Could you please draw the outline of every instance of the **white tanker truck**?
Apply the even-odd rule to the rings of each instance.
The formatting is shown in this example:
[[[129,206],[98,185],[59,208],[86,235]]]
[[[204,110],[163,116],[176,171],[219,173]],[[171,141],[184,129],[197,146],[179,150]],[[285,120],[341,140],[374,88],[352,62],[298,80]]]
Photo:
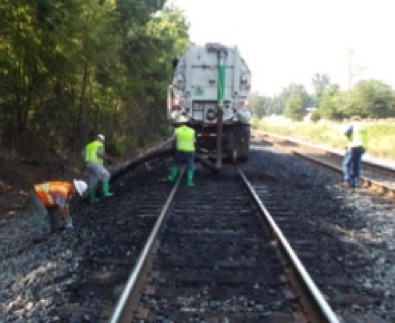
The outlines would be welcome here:
[[[183,56],[173,61],[174,72],[173,81],[168,90],[168,99],[167,114],[169,122],[173,123],[181,113],[188,118],[188,124],[196,130],[196,145],[198,153],[207,155],[210,159],[215,158],[218,167],[222,165],[222,160],[243,161],[248,159],[250,143],[250,125],[251,113],[248,100],[251,87],[251,73],[236,47],[229,47],[216,43],[209,43],[204,46],[191,45]]]

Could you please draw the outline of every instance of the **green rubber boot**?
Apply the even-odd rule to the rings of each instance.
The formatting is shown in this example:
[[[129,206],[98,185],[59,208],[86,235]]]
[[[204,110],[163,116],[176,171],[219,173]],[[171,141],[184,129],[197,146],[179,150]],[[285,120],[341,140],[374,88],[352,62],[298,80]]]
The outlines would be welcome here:
[[[172,166],[170,170],[170,175],[168,176],[168,180],[169,182],[174,183],[177,177],[178,173],[178,167],[176,166]]]
[[[112,192],[110,192],[109,186],[109,182],[107,181],[103,181],[102,185],[103,195],[105,197],[110,197],[114,195],[114,193]]]
[[[99,201],[99,200],[96,196],[96,189],[94,188],[89,188],[88,191],[88,196],[91,203],[95,203]]]
[[[188,170],[186,175],[187,179],[187,186],[194,186],[193,180],[194,174],[194,170]]]

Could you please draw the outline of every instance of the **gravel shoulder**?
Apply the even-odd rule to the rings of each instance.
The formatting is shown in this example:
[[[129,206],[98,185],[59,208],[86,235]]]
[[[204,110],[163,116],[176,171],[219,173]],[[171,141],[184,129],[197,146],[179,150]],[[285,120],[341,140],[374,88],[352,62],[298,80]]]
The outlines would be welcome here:
[[[358,250],[358,254],[350,254],[339,260],[347,267],[354,280],[363,285],[375,297],[375,302],[369,309],[353,308],[355,312],[368,311],[383,318],[383,322],[395,322],[395,203],[393,199],[380,197],[364,189],[351,190],[338,187],[339,179],[289,156],[275,154],[262,145],[253,146],[252,158],[242,167],[251,174],[258,170],[268,176],[274,176],[281,179],[287,206],[296,212],[302,208],[297,191],[303,191],[304,200],[303,207],[318,225],[327,226],[340,237],[345,246],[352,244],[354,250]],[[62,322],[61,318],[56,316],[56,308],[68,306],[81,306],[70,299],[69,288],[82,270],[84,253],[89,246],[88,237],[84,236],[88,229],[78,230],[71,234],[65,231],[46,235],[41,241],[34,241],[33,217],[25,207],[13,211],[12,217],[6,209],[1,211],[0,220],[0,322]],[[196,186],[199,181],[199,171],[196,171]],[[93,322],[88,314],[83,320]],[[306,198],[305,190],[310,190],[311,194]]]

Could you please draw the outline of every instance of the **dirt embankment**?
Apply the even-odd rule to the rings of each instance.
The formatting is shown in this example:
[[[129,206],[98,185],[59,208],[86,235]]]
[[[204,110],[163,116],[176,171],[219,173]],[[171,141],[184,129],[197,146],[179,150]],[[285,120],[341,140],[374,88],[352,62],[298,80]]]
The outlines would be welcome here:
[[[34,156],[24,157],[20,153],[2,148],[0,155],[0,218],[11,218],[17,215],[18,211],[23,210],[26,206],[29,188],[35,183],[42,181],[54,179],[69,180],[76,177],[80,178],[84,177],[82,170],[83,163],[81,157],[76,154],[59,157],[44,151],[40,152],[36,151]]]

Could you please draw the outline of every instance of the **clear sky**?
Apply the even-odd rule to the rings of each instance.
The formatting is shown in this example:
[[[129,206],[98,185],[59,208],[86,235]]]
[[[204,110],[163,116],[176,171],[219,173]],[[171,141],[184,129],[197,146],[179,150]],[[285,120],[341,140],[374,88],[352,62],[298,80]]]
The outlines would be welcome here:
[[[361,79],[379,79],[395,88],[395,0],[168,0],[183,11],[190,25],[190,39],[199,45],[208,42],[219,42],[225,45],[237,46],[252,72],[252,90],[265,95],[275,95],[291,83],[301,83],[312,93],[311,79],[315,73],[324,73],[329,76],[331,83],[337,83],[344,89],[348,88],[350,81],[349,65],[352,72],[351,85]]]

